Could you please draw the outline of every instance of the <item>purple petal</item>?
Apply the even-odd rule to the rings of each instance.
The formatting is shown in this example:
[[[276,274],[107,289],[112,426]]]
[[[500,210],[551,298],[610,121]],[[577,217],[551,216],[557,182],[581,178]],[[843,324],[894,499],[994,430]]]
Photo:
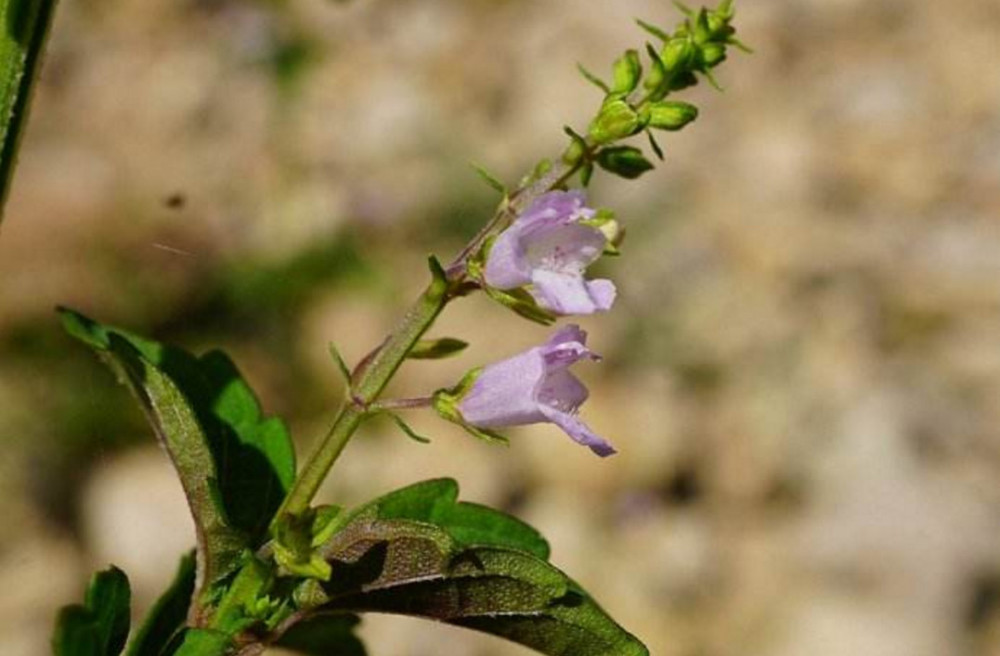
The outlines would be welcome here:
[[[518,355],[485,367],[467,394],[458,404],[458,409],[465,421],[480,428],[488,428],[535,423],[546,420],[539,410],[534,394],[535,387],[545,374],[545,363],[541,348],[534,348]]]
[[[540,306],[560,315],[584,315],[609,309],[614,299],[613,290],[610,294],[607,285],[602,284],[593,289],[581,274],[554,272],[537,268],[532,274],[533,289],[531,293]]]
[[[581,273],[602,255],[608,239],[600,230],[593,227],[571,223],[563,225],[539,223],[523,228],[520,233],[520,241],[526,263],[532,268],[538,268],[556,271]]]
[[[525,256],[525,252],[521,237],[521,229],[516,227],[512,226],[498,236],[493,245],[488,255],[484,272],[484,277],[487,284],[498,289],[512,289],[530,283],[531,268]]]
[[[587,338],[587,334],[578,324],[567,324],[555,332],[546,343],[546,346],[551,347],[566,343],[573,342],[586,345]]]
[[[539,196],[518,218],[516,222],[524,226],[528,226],[540,222],[546,223],[557,222],[570,222],[592,217],[595,213],[585,206],[586,200],[585,194],[580,190],[563,191],[555,190]]]
[[[605,279],[598,279],[587,282],[588,291],[599,311],[606,311],[610,309],[616,299],[617,293],[617,289],[612,281]]]
[[[541,406],[541,411],[551,422],[556,424],[562,429],[575,441],[590,448],[597,456],[606,457],[616,453],[613,446],[595,433],[574,415],[546,406]]]
[[[588,390],[575,376],[565,369],[561,369],[549,373],[542,381],[534,393],[539,403],[564,412],[571,413],[575,412],[589,396]]]

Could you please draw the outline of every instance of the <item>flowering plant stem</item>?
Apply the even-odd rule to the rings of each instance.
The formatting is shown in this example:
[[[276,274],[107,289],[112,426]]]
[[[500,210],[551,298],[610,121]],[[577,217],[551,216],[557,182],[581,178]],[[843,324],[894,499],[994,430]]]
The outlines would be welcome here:
[[[377,350],[355,371],[349,384],[348,394],[330,430],[305,464],[275,517],[276,520],[285,514],[298,515],[306,511],[326,476],[350,439],[365,418],[377,410],[373,404],[416,344],[427,331],[448,302],[458,293],[458,288],[464,277],[447,278],[436,262],[432,259],[433,280],[407,312],[401,321]]]

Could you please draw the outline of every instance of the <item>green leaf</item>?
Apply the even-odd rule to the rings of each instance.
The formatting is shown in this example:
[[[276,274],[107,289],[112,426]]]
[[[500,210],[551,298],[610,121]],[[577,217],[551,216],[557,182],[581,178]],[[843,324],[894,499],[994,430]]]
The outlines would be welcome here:
[[[227,356],[215,351],[198,358],[182,350],[153,342],[116,328],[104,326],[70,310],[60,310],[66,330],[95,349],[137,397],[178,472],[192,511],[199,539],[198,554],[205,584],[211,585],[236,568],[242,550],[259,546],[266,538],[267,525],[294,477],[294,452],[286,429],[280,419],[263,417],[258,402]]]
[[[524,550],[500,544],[468,545],[452,536],[456,531],[450,511],[444,512],[448,520],[439,525],[425,521],[448,503],[454,482],[430,481],[392,494],[362,508],[322,549],[333,570],[327,583],[310,582],[303,585],[296,599],[315,612],[335,611],[397,613],[432,619],[497,635],[552,656],[648,656],[648,649],[611,619],[577,584],[543,559]],[[495,534],[501,543],[509,538]]]
[[[117,656],[123,648],[128,635],[130,618],[130,589],[127,577],[121,570],[113,567],[94,575],[88,587],[83,605],[74,605],[63,608],[59,614],[52,642],[54,656]]]
[[[598,164],[604,169],[627,179],[634,179],[654,168],[653,164],[646,159],[640,149],[630,146],[602,148],[598,156]]]
[[[549,555],[549,544],[539,532],[527,524],[509,515],[485,506],[468,502],[458,502],[459,486],[455,480],[447,478],[423,481],[397,490],[371,501],[344,518],[342,525],[366,513],[373,513],[373,517],[380,520],[404,519],[430,523],[442,528],[457,542],[465,546],[484,545],[502,546],[527,552],[541,559],[547,559]]]
[[[190,629],[183,635],[183,641],[172,656],[226,656],[232,643],[231,637],[225,633],[207,629]]]
[[[0,36],[0,220],[10,188],[21,138],[27,121],[34,84],[39,72],[43,53],[56,5],[55,0],[0,0],[0,15],[3,19],[3,30]]]
[[[468,342],[453,338],[440,338],[438,339],[428,339],[418,341],[408,354],[408,359],[441,359],[449,357],[460,352],[469,346]]]
[[[295,651],[308,656],[366,656],[367,652],[361,640],[354,634],[354,629],[361,619],[354,614],[315,614],[295,624],[286,632],[276,644],[281,647]]]
[[[188,611],[195,584],[196,571],[194,553],[189,553],[182,558],[174,579],[169,588],[160,597],[149,612],[145,620],[132,640],[127,651],[127,656],[162,656],[169,653],[168,647],[184,629]]]

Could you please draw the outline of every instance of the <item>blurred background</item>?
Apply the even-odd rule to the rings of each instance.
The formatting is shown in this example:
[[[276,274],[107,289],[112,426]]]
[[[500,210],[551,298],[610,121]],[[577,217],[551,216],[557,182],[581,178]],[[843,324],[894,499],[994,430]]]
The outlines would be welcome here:
[[[460,480],[465,498],[506,508],[540,528],[553,543],[553,558],[659,656],[920,656],[1000,654],[1000,3],[993,0],[760,0],[737,2],[739,34],[757,53],[733,56],[718,72],[725,94],[698,87],[686,96],[703,108],[697,123],[663,140],[668,162],[636,183],[598,176],[591,193],[593,204],[615,208],[629,228],[624,256],[599,267],[621,290],[615,312],[583,322],[605,362],[578,369],[593,392],[582,416],[622,451],[602,462],[549,426],[515,431],[509,450],[482,444],[430,417],[412,416],[414,427],[436,439],[424,447],[375,422],[350,444],[322,496],[348,505],[422,478],[449,474]],[[84,347],[62,334],[52,309],[56,303],[196,351],[220,345],[234,356],[269,411],[286,417],[303,453],[323,433],[341,393],[327,341],[356,360],[378,340],[425,281],[424,255],[451,256],[489,215],[497,198],[466,164],[475,160],[513,183],[540,157],[559,154],[566,122],[582,129],[601,97],[573,71],[577,61],[604,75],[615,56],[645,39],[632,16],[671,26],[679,14],[664,0],[387,0],[64,0],[60,6],[0,238],[0,512],[0,654],[45,655],[55,611],[79,599],[90,572],[114,562],[129,572],[141,614],[161,590],[193,538],[179,485],[128,394]],[[457,361],[405,366],[393,392],[416,395],[450,383],[464,370],[543,340],[547,332],[476,296],[450,307],[434,333],[470,339],[474,346]],[[487,636],[404,618],[369,616],[363,626],[373,656],[516,656],[530,653]]]

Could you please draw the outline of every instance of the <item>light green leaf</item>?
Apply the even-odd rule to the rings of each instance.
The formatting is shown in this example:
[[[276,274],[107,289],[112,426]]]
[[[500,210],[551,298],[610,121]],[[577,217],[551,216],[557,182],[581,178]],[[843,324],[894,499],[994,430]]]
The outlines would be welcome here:
[[[52,642],[54,656],[117,656],[124,646],[129,631],[130,615],[130,586],[127,578],[121,570],[112,567],[94,575],[88,587],[83,605],[74,605],[63,608],[59,614]]]

